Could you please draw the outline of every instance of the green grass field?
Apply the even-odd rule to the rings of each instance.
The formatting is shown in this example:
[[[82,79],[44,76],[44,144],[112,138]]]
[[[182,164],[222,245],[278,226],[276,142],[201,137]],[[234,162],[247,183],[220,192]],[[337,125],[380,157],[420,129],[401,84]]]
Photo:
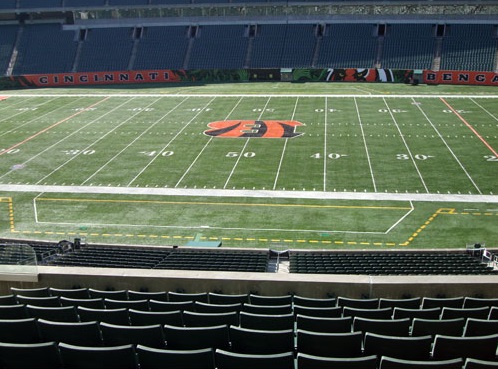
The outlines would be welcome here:
[[[87,242],[158,245],[184,244],[190,240],[221,240],[227,247],[304,248],[458,248],[479,241],[490,247],[498,245],[498,95],[493,88],[454,86],[414,86],[378,84],[325,84],[255,83],[251,84],[164,86],[142,88],[50,89],[0,92],[0,237],[60,240],[83,236]]]

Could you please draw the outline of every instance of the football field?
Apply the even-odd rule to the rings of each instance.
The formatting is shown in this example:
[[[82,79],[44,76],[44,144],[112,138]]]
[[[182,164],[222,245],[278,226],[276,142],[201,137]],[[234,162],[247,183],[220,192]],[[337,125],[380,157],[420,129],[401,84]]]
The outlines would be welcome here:
[[[490,246],[498,245],[498,95],[492,89],[419,87],[403,86],[374,90],[359,84],[266,84],[262,83],[139,89],[61,89],[0,92],[0,237],[56,240],[83,237],[88,242],[158,245],[184,244],[192,240],[221,240],[226,247],[331,248],[412,248],[464,247],[466,243],[483,242]]]

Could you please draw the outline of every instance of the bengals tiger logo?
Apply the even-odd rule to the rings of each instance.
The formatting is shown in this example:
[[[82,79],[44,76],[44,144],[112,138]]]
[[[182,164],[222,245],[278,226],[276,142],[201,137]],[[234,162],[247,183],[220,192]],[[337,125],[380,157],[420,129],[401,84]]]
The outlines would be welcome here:
[[[302,135],[304,133],[295,133],[296,127],[305,125],[302,123],[297,121],[261,120],[256,121],[252,120],[229,120],[225,121],[217,121],[209,123],[208,125],[211,129],[204,132],[205,135],[216,137],[255,138],[294,138]]]

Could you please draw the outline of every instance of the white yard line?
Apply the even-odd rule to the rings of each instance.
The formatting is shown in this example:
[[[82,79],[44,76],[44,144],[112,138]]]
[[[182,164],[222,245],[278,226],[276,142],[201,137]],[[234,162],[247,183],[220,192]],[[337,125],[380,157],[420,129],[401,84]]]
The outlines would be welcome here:
[[[323,162],[323,191],[326,191],[327,169],[327,127],[328,121],[327,116],[328,118],[328,101],[327,97],[325,97],[324,120],[324,135]]]
[[[168,143],[160,149],[157,153],[139,172],[126,186],[131,186],[133,182],[135,182],[138,178],[140,176],[154,163],[156,159],[160,157],[163,153],[169,146],[187,127],[191,122],[196,117],[200,114],[200,110],[192,119],[192,120],[182,127]],[[164,119],[168,115],[175,110],[186,101],[189,99],[185,98],[173,108],[163,115],[160,120]]]
[[[420,180],[426,192],[429,193],[428,187],[427,187],[422,175],[416,163],[415,159],[399,126],[392,112],[385,99],[383,99],[383,100],[392,120],[393,121],[406,148],[408,152],[408,154],[417,172]]]
[[[51,149],[56,146],[83,130],[87,127],[98,121],[103,117],[113,112],[124,105],[128,103],[133,98],[126,101],[118,106],[107,112],[94,119],[90,122],[81,127],[77,130],[50,146],[45,149],[22,164],[25,164]],[[53,171],[36,182],[36,184],[39,184],[45,179],[70,162],[81,155],[85,151],[96,143],[95,142],[81,150],[79,154],[74,155],[69,159],[55,169]],[[108,133],[99,139],[100,140],[110,133],[109,131]],[[114,130],[122,124],[114,128]],[[4,176],[0,176],[0,180],[1,178]],[[8,173],[12,172],[12,170],[9,172]]]
[[[356,98],[354,98],[354,101],[358,119],[361,131],[364,147],[367,156],[367,160],[373,186],[374,192],[377,192],[377,188],[374,174],[367,144],[361,117],[360,114],[359,109]]]
[[[75,103],[73,102],[68,102],[67,104],[57,107],[57,108],[46,113],[41,115],[38,115],[34,118],[22,124],[18,125],[14,128],[4,132],[0,133],[0,137],[17,130],[23,127],[44,117],[55,112],[56,111],[64,108],[68,105]],[[22,112],[15,114],[4,119],[0,120],[0,122],[10,118],[12,118],[23,113],[29,112],[27,111],[22,111]],[[56,99],[55,98],[45,102],[48,103],[52,101]]]
[[[242,157],[245,152],[247,146],[250,141],[250,137],[248,138],[247,138],[245,143],[242,149],[237,158],[236,162],[233,167],[224,185],[223,189],[226,189],[230,180],[234,173],[236,168]],[[265,111],[271,99],[271,97],[269,97],[259,115],[257,120],[261,120],[261,118]]]
[[[498,203],[498,195],[485,195],[410,193],[356,192],[333,192],[311,191],[283,191],[261,190],[234,190],[212,189],[186,189],[164,188],[129,187],[87,186],[66,186],[32,185],[0,184],[0,192],[35,192],[85,194],[143,195],[160,196],[201,196],[205,197],[266,198],[307,199],[338,200],[396,201],[452,202],[471,203]]]
[[[84,185],[88,182],[104,169],[108,165],[118,157],[142,137],[151,129],[159,123],[162,118],[159,119],[145,129],[122,149],[97,170],[85,180],[80,185]],[[146,106],[143,111],[145,111],[151,106],[158,102],[161,98],[158,98],[151,103]],[[127,121],[138,114],[133,115],[133,116],[126,120]],[[141,112],[141,111],[137,113],[139,114]]]
[[[476,189],[477,190],[479,194],[483,194],[462,163],[446,141],[442,135],[430,119],[420,106],[420,104],[415,104],[425,118],[432,127],[444,144],[450,153],[463,171],[467,177]],[[413,101],[415,102],[414,98]]]
[[[287,144],[288,142],[288,138],[285,138],[284,145],[281,155],[280,159],[275,178],[273,188],[274,191],[276,188],[282,165],[286,151]],[[295,102],[293,111],[291,116],[291,120],[294,120],[295,115],[297,108],[298,103],[299,101],[299,97],[297,97]]]
[[[78,129],[70,134],[64,137],[64,138],[49,146],[37,154],[31,157],[27,160],[22,163],[22,165],[24,165],[30,162],[46,152],[57,146],[61,143],[70,138],[92,124],[100,119],[104,116],[112,112],[120,107],[126,103],[124,103],[104,114],[88,123]],[[16,170],[12,169],[2,175],[0,175],[0,179],[11,173]]]
[[[482,106],[474,100],[474,98],[469,99],[474,103],[481,109],[484,111],[491,117],[496,121],[498,121],[498,118]]]
[[[175,186],[175,188],[178,187],[181,182],[186,176],[205,150],[213,140],[213,136],[211,136],[208,141],[201,150],[194,160],[187,169],[182,176],[178,181]],[[230,111],[226,116],[224,120],[228,120],[230,116],[235,110],[241,102],[243,98],[241,97]]]

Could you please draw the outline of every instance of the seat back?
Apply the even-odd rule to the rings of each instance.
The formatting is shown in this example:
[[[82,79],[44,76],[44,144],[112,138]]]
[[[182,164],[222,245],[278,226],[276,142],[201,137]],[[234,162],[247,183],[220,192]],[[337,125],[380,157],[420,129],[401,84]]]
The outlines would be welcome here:
[[[227,325],[223,325],[208,327],[177,327],[168,325],[164,325],[163,328],[168,350],[169,349],[178,350],[192,350],[210,348],[216,348],[227,349],[229,346],[229,338],[228,327]]]
[[[443,307],[441,314],[441,319],[471,318],[482,319],[486,319],[489,314],[489,307],[464,308],[455,308]]]
[[[439,360],[458,358],[472,358],[484,360],[495,360],[498,343],[498,335],[477,336],[471,337],[456,337],[440,335],[436,335],[433,348],[433,355],[434,359]]]
[[[465,297],[463,305],[463,308],[472,308],[485,307],[489,307],[493,306],[498,307],[498,298],[483,298]]]
[[[186,310],[191,311],[195,311],[194,305],[193,301],[168,302],[153,300],[149,300],[149,306],[151,311],[163,312],[172,311],[184,311]]]
[[[293,300],[294,305],[298,305],[304,307],[335,307],[337,306],[337,302],[336,298],[322,298],[324,299],[316,298],[311,298],[294,295]]]
[[[21,344],[28,343],[36,343],[40,342],[40,338],[38,329],[35,318],[26,318],[24,319],[6,319],[0,320],[0,342],[9,343],[17,343]]]
[[[154,292],[144,292],[140,291],[128,290],[128,299],[131,300],[150,300],[152,299],[158,301],[168,301],[168,295],[166,291]]]
[[[10,305],[14,305],[17,304],[17,300],[13,294],[9,294],[11,295],[4,295],[0,296],[0,306]]]
[[[348,307],[344,307],[343,316],[359,317],[373,319],[392,319],[393,310],[389,307],[380,309],[363,309]]]
[[[21,319],[28,318],[29,316],[26,307],[26,305],[22,304],[16,304],[14,305],[0,305],[0,319]]]
[[[50,342],[26,344],[2,343],[0,345],[0,368],[22,368],[39,369],[52,368],[57,369],[62,367],[60,356],[55,342]]]
[[[111,324],[124,325],[129,325],[129,321],[128,310],[124,308],[118,309],[94,309],[82,307],[78,307],[77,311],[81,321],[94,321],[103,322]]]
[[[78,322],[79,318],[74,306],[56,307],[44,307],[27,305],[26,308],[30,317],[62,322]]]
[[[192,369],[215,369],[213,349],[209,348],[196,350],[173,350],[159,349],[138,345],[136,348],[140,369],[155,369],[159,368],[178,369],[183,369],[187,368]]]
[[[464,329],[463,336],[478,336],[498,334],[498,320],[476,319],[472,318],[468,318],[465,325]]]
[[[365,355],[376,355],[380,358],[382,356],[387,356],[400,359],[411,360],[430,360],[431,345],[433,340],[431,336],[413,337],[400,337],[376,334],[367,332],[365,335],[364,348]]]
[[[393,313],[393,319],[401,319],[408,318],[412,321],[414,318],[429,319],[439,319],[441,312],[441,308],[439,307],[432,308],[426,309],[412,309],[395,307]]]
[[[99,369],[103,368],[118,369],[138,369],[137,361],[133,344],[127,345],[111,347],[92,347],[72,345],[64,343],[59,343],[59,349],[64,368],[81,369]]]
[[[246,354],[273,354],[285,352],[290,352],[294,350],[294,334],[293,330],[266,331],[267,330],[255,330],[233,326],[230,326],[230,337],[233,351]]]
[[[397,308],[415,309],[419,309],[421,305],[421,300],[423,300],[419,297],[415,297],[413,298],[399,299],[379,298],[379,308],[383,308],[390,307],[394,309],[394,308],[399,307]]]
[[[55,296],[71,298],[82,299],[86,299],[90,298],[89,291],[88,293],[88,288],[63,289],[56,288],[50,287],[49,290],[50,291],[50,295]]]
[[[377,356],[374,355],[354,358],[333,358],[316,356],[302,353],[297,353],[297,369],[328,369],[332,368],[351,369],[377,369]]]
[[[61,342],[69,344],[84,346],[102,346],[102,340],[99,325],[97,322],[78,322],[74,323],[50,321],[42,319],[39,319],[37,323],[42,341],[48,342],[50,341]]]
[[[462,359],[440,360],[423,361],[407,360],[400,359],[388,357],[383,356],[381,359],[379,369],[425,369],[423,368],[432,369],[461,369],[463,364]]]
[[[209,293],[208,295],[208,299],[210,304],[218,304],[222,305],[229,304],[241,304],[248,303],[249,301],[249,295],[247,294],[227,294],[213,293]]]
[[[16,297],[17,299],[19,304],[31,305],[33,306],[54,307],[60,307],[61,305],[59,296],[37,297],[25,296],[17,295]]]
[[[467,358],[463,367],[463,369],[487,369],[498,368],[498,361],[491,361],[468,358]]]
[[[239,317],[237,312],[213,313],[199,313],[184,311],[183,314],[183,321],[186,327],[205,327],[221,325],[238,325],[239,321]]]
[[[308,316],[318,317],[331,318],[338,318],[342,316],[342,307],[309,307],[297,305],[293,306],[294,313],[297,317],[298,314]]]
[[[274,354],[245,354],[226,351],[217,349],[215,353],[215,360],[217,369],[237,369],[258,368],[285,369],[294,369],[294,353],[290,352]]]
[[[463,332],[465,321],[463,318],[456,319],[440,320],[435,320],[421,319],[415,318],[412,323],[411,332],[412,336],[422,336],[429,335],[434,336],[437,334],[452,336],[461,336]]]
[[[158,324],[162,325],[183,326],[183,320],[181,311],[156,312],[154,311],[144,311],[129,309],[128,312],[130,320],[131,325],[139,326],[142,325],[153,325]]]
[[[117,300],[106,298],[104,300],[104,304],[106,309],[117,309],[122,308],[133,309],[137,310],[148,311],[149,307],[148,300],[145,299],[141,300]]]
[[[362,355],[362,336],[361,332],[337,333],[327,333],[311,332],[298,329],[297,332],[297,350],[299,353],[303,353],[311,355],[329,357],[357,357]]]
[[[91,288],[89,288],[88,291],[91,298],[101,298],[105,299],[106,298],[118,300],[126,300],[128,299],[127,290],[99,290]]]
[[[249,294],[249,303],[253,305],[275,306],[280,305],[287,305],[292,304],[293,298],[292,300],[292,295],[272,296],[262,296],[253,294]]]
[[[297,315],[296,320],[296,328],[307,331],[327,333],[347,333],[351,332],[352,328],[352,317],[331,318],[327,318],[311,317],[303,315]]]
[[[165,339],[161,325],[138,326],[118,325],[104,323],[100,323],[100,329],[102,333],[103,342],[105,346],[117,346],[129,344],[133,344],[135,345],[139,344],[150,347],[157,348],[166,348]]]
[[[283,330],[294,329],[294,315],[292,314],[273,315],[259,314],[253,314],[245,312],[240,312],[240,327],[245,328],[260,330]]]
[[[437,298],[425,297],[421,299],[423,300],[421,305],[422,309],[426,309],[438,307],[440,308],[447,307],[457,308],[461,308],[463,307],[464,297],[442,298]]]
[[[369,332],[383,335],[402,336],[409,336],[410,321],[411,320],[407,318],[403,319],[383,320],[357,317],[353,319],[353,331]]]
[[[226,304],[215,304],[209,303],[195,302],[194,307],[195,311],[201,313],[216,313],[239,312],[242,308],[242,303]]]
[[[292,313],[292,304],[282,305],[262,305],[244,304],[242,307],[242,311],[255,314],[265,314],[272,315],[287,314]]]
[[[168,292],[168,301],[173,302],[177,302],[196,301],[201,302],[208,303],[208,294],[207,292],[197,293],[186,293]]]
[[[337,306],[345,307],[349,307],[363,309],[374,309],[378,308],[379,303],[379,299],[378,298],[368,299],[358,299],[342,297],[338,297],[337,300]]]
[[[69,306],[82,307],[96,309],[104,309],[105,307],[103,298],[91,298],[85,299],[75,298],[64,297],[64,296],[59,298],[62,306]]]
[[[50,292],[49,287],[44,287],[28,289],[12,287],[10,289],[12,294],[19,296],[19,295],[29,297],[47,297],[51,296]]]

